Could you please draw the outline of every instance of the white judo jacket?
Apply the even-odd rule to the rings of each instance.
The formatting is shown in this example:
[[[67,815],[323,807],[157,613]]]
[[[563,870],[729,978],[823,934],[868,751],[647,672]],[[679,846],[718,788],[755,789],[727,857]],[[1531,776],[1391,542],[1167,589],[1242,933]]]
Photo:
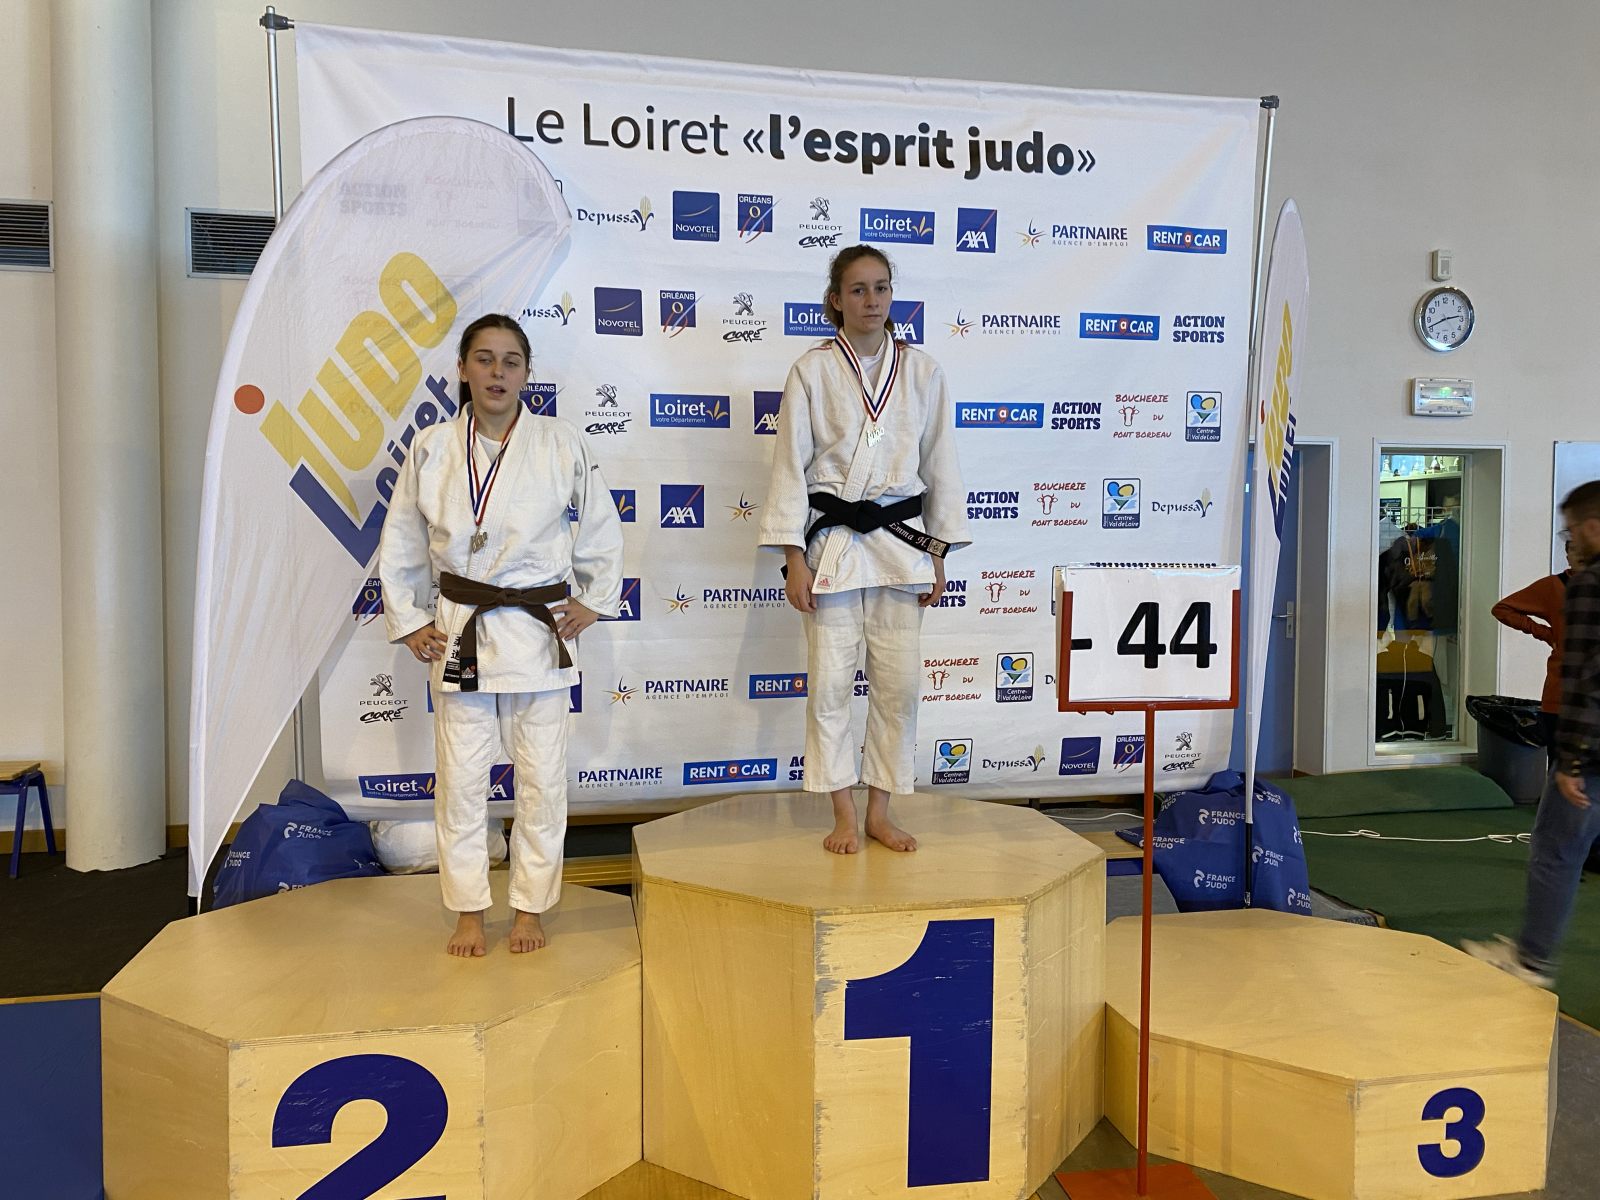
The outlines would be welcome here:
[[[468,494],[468,404],[453,421],[442,422],[418,433],[399,475],[380,540],[379,565],[388,638],[393,643],[433,621],[448,638],[453,653],[472,609],[439,597],[437,616],[427,608],[442,571],[501,587],[528,588],[572,581],[571,597],[603,616],[616,617],[620,606],[623,538],[615,503],[581,431],[565,419],[521,413],[488,499],[482,529],[488,540],[476,554],[469,548],[476,527]],[[555,634],[527,611],[500,607],[479,616],[478,691],[531,692],[570,687],[579,681],[576,642],[568,645],[575,665],[560,669]],[[457,684],[443,682],[444,661],[435,661],[430,668],[431,685],[436,691],[458,692]],[[577,524],[568,521],[568,505],[577,508]]]
[[[791,368],[781,400],[771,483],[759,536],[762,547],[805,546],[805,532],[819,515],[807,502],[809,492],[828,492],[851,504],[863,499],[885,505],[916,495],[924,496],[923,514],[904,523],[959,548],[971,543],[965,515],[965,494],[955,442],[954,412],[942,369],[931,356],[912,346],[901,346],[901,364],[879,421],[884,435],[871,447],[864,435],[868,420],[857,375],[833,339],[805,353]],[[882,528],[863,534],[843,525],[820,533],[806,549],[806,560],[814,574],[813,591],[821,593],[890,586],[925,592],[935,582],[932,557]],[[879,383],[893,365],[887,352],[880,368]]]

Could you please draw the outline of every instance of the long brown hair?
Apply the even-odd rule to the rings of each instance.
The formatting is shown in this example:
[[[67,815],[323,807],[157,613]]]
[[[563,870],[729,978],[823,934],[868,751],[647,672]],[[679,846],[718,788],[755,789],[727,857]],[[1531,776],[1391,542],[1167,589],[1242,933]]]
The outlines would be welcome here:
[[[829,281],[824,294],[823,305],[825,315],[836,329],[843,329],[843,314],[833,303],[832,296],[842,292],[842,278],[845,271],[855,261],[868,256],[877,258],[889,272],[892,285],[894,278],[894,266],[885,253],[872,246],[858,244],[839,251],[830,262]],[[890,337],[894,338],[895,330],[892,320],[886,313],[884,326]]]
[[[463,331],[459,345],[458,360],[462,365],[472,348],[473,341],[479,332],[493,328],[505,329],[513,333],[520,346],[531,371],[531,347],[525,332],[513,317],[502,313],[491,313],[480,317],[470,323]],[[469,386],[463,379],[459,384],[459,402],[463,407],[472,400]]]

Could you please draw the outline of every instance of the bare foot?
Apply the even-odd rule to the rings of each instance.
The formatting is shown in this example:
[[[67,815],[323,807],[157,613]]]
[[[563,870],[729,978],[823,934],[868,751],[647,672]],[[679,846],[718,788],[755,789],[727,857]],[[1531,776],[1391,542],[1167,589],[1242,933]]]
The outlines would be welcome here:
[[[510,937],[510,953],[524,953],[542,949],[547,943],[547,936],[542,927],[540,914],[515,910],[516,914]]]
[[[827,851],[837,854],[852,854],[858,851],[857,811],[850,789],[846,788],[832,794],[835,822],[835,828],[824,838],[823,845]]]
[[[888,816],[888,793],[874,787],[868,791],[868,811],[864,822],[866,834],[897,853],[914,851],[919,847],[916,839],[893,823]]]
[[[458,922],[455,932],[447,944],[447,952],[453,956],[466,957],[484,956],[486,952],[484,932],[483,913],[479,911],[458,913]]]

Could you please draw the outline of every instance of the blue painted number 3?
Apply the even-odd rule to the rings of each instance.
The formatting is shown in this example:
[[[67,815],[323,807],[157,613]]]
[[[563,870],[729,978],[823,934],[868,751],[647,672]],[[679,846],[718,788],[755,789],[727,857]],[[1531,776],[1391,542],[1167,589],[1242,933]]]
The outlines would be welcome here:
[[[883,975],[846,981],[845,1040],[910,1037],[907,1187],[988,1180],[989,1176],[994,956],[994,923],[992,919],[930,921],[919,947],[905,963]]]
[[[445,1130],[448,1114],[447,1096],[435,1076],[415,1061],[392,1055],[368,1054],[346,1056],[320,1063],[296,1077],[280,1099],[273,1118],[272,1146],[283,1147],[330,1143],[335,1115],[348,1103],[362,1099],[377,1100],[386,1110],[387,1122],[379,1136],[299,1195],[298,1200],[365,1200],[401,1176],[433,1148]],[[447,1200],[441,1195],[416,1200]]]
[[[1422,1167],[1430,1176],[1452,1178],[1467,1174],[1479,1165],[1485,1153],[1485,1140],[1479,1128],[1486,1111],[1482,1097],[1473,1090],[1460,1086],[1439,1091],[1429,1098],[1421,1112],[1424,1121],[1443,1120],[1452,1109],[1460,1109],[1460,1119],[1445,1122],[1444,1139],[1456,1142],[1458,1149],[1454,1155],[1448,1157],[1442,1152],[1440,1144],[1421,1144],[1416,1149]]]

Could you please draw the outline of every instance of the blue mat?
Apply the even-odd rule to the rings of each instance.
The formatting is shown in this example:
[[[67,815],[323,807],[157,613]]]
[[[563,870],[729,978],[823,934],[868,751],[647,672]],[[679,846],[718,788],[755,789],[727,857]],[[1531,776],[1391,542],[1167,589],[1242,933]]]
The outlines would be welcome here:
[[[103,1200],[100,1029],[99,998],[0,1003],[0,1152],[0,1200]]]

